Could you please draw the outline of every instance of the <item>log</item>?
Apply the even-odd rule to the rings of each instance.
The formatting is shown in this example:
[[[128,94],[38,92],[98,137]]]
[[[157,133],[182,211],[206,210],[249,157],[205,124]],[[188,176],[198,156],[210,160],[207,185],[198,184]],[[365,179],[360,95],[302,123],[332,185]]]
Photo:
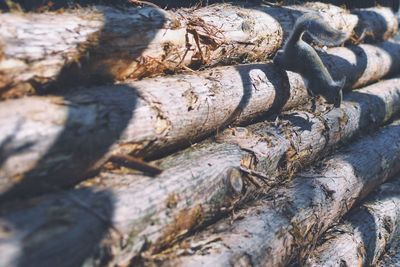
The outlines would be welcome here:
[[[128,77],[139,78],[173,72],[180,69],[207,67],[238,62],[263,61],[271,56],[281,46],[283,39],[290,31],[296,18],[304,12],[312,12],[312,6],[305,8],[280,8],[256,6],[243,7],[231,5],[221,4],[198,9],[183,9],[173,12],[151,7],[139,8],[130,8],[123,10],[100,6],[90,8],[70,10],[64,12],[35,14],[31,13],[5,13],[0,15],[0,99],[17,97],[21,95],[46,92],[54,92],[55,88],[86,84],[110,82],[114,80],[123,80]],[[356,25],[360,23],[357,16],[337,7],[319,4],[313,9],[322,13],[332,26],[341,29],[350,37]],[[364,18],[377,20],[375,24],[367,25],[388,25],[385,38],[397,30],[397,19],[389,9],[377,8],[366,11]],[[382,35],[382,26],[371,30],[377,35]]]
[[[391,241],[400,237],[400,201],[399,197],[400,193],[400,178],[397,176],[396,180],[383,184],[376,190],[362,203],[351,211],[345,218],[344,222],[329,229],[321,238],[322,242],[310,254],[303,266],[376,266],[379,259],[385,252]]]
[[[156,252],[170,245],[189,233],[214,221],[231,210],[237,205],[247,201],[248,197],[259,193],[278,183],[283,183],[282,179],[273,180],[275,174],[285,176],[289,171],[314,160],[342,141],[348,140],[362,130],[374,128],[399,112],[400,92],[399,79],[393,79],[376,84],[348,95],[347,100],[340,110],[334,110],[320,118],[306,112],[288,114],[284,121],[275,126],[267,122],[257,124],[248,128],[248,135],[240,135],[244,128],[235,128],[235,135],[242,148],[234,144],[234,136],[225,133],[218,138],[221,143],[207,141],[155,162],[165,170],[156,178],[136,174],[128,169],[105,170],[100,175],[81,184],[78,189],[67,192],[50,195],[31,200],[26,204],[3,206],[0,212],[0,221],[7,222],[8,229],[13,229],[6,237],[0,236],[0,251],[4,252],[1,263],[22,262],[26,266],[30,264],[38,266],[66,266],[72,257],[78,263],[89,257],[93,261],[101,260],[122,266],[128,263],[143,250]],[[46,216],[53,210],[59,210],[60,215]],[[63,224],[58,223],[59,217],[64,215],[67,221]],[[70,255],[67,248],[77,248]],[[84,239],[85,249],[79,247]],[[62,255],[55,252],[49,255],[49,251],[60,251]],[[102,243],[98,245],[102,236],[106,236]],[[89,255],[99,246],[97,253]],[[105,235],[111,226],[109,235]],[[253,186],[258,182],[260,187]]]
[[[231,67],[221,67],[195,74],[131,81],[119,85],[90,88],[81,88],[59,96],[34,97],[3,101],[0,106],[0,164],[0,194],[16,186],[14,192],[20,192],[19,196],[28,196],[48,191],[45,184],[60,187],[67,187],[75,184],[85,178],[105,162],[111,154],[128,154],[149,159],[161,156],[172,151],[192,144],[232,123],[240,125],[249,123],[262,115],[277,114],[281,109],[288,110],[307,101],[307,95],[303,81],[299,75],[289,72],[285,73],[277,69],[271,64],[253,64]],[[373,82],[391,73],[398,73],[400,69],[400,44],[396,42],[384,42],[377,46],[367,44],[348,48],[334,48],[321,56],[335,78],[346,76],[348,85],[354,87]]]
[[[252,266],[286,266],[291,262],[296,261],[312,249],[323,232],[344,215],[353,204],[363,198],[377,186],[400,170],[400,121],[396,121],[372,136],[367,136],[350,145],[340,152],[319,163],[313,168],[301,173],[290,183],[286,187],[278,189],[266,199],[261,200],[241,211],[236,213],[232,224],[232,219],[226,219],[213,225],[190,239],[184,241],[176,248],[172,252],[150,257],[150,262],[155,261],[160,266],[230,266],[236,262],[242,266],[248,264]]]

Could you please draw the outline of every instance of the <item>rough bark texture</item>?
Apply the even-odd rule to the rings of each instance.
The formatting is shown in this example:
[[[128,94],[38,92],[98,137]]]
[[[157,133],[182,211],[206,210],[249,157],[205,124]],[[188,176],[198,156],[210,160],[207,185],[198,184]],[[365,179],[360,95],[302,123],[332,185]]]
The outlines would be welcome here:
[[[228,131],[218,137],[218,141],[226,143],[205,142],[156,162],[165,171],[155,178],[132,174],[129,170],[123,168],[103,172],[98,176],[81,184],[79,189],[63,194],[57,194],[32,200],[26,205],[3,207],[0,220],[8,226],[3,229],[12,229],[5,234],[0,235],[0,251],[6,251],[2,255],[3,264],[20,262],[22,266],[34,265],[39,266],[65,266],[72,262],[82,262],[98,244],[105,234],[110,220],[118,232],[110,228],[110,235],[103,241],[97,254],[92,255],[92,259],[112,257],[106,261],[123,265],[128,262],[142,250],[158,251],[199,227],[214,221],[220,216],[231,210],[236,203],[246,201],[248,197],[279,183],[282,179],[274,180],[274,175],[284,175],[302,165],[306,164],[327,151],[338,142],[347,140],[361,129],[372,128],[382,123],[399,111],[400,91],[399,78],[372,85],[357,92],[351,93],[341,109],[332,111],[322,117],[316,117],[306,112],[288,114],[281,123],[275,126],[263,122],[251,127],[243,134],[243,127]],[[84,248],[78,249],[82,240],[86,240]],[[72,256],[67,248],[76,248]],[[65,222],[59,222],[59,216],[65,217]],[[49,250],[55,252],[49,255]],[[51,216],[53,210],[56,215]]]
[[[146,245],[146,236],[153,240],[163,234],[171,240],[204,221],[202,203],[208,203],[211,209],[213,203],[226,206],[241,189],[241,181],[240,172],[231,169],[240,161],[241,150],[235,146],[212,144],[204,148],[200,148],[193,151],[187,151],[163,160],[162,165],[166,170],[156,178],[130,174],[123,170],[119,173],[105,173],[93,180],[87,182],[86,186],[92,183],[99,185],[99,189],[86,188],[77,189],[64,194],[56,194],[33,200],[20,206],[3,207],[1,214],[2,230],[0,250],[2,254],[0,266],[76,266],[91,255],[109,229],[109,235],[102,245],[104,249],[100,251],[96,258],[104,258],[103,254],[115,256],[114,260],[124,265]],[[26,214],[34,220],[30,223],[25,219]],[[207,194],[210,188],[216,189],[213,193]],[[116,230],[110,229],[110,220]],[[54,243],[49,240],[59,240]],[[212,210],[205,213],[212,214]]]
[[[78,84],[122,80],[128,77],[139,78],[174,71],[186,67],[196,68],[238,62],[261,61],[269,57],[281,46],[283,39],[290,31],[296,18],[304,12],[311,12],[316,10],[322,14],[332,26],[342,30],[350,37],[355,27],[367,28],[374,35],[389,38],[397,29],[397,19],[389,9],[382,8],[360,11],[362,20],[340,8],[330,5],[315,4],[304,7],[278,8],[257,6],[243,7],[223,4],[192,10],[183,9],[173,12],[150,7],[121,10],[100,6],[92,8],[74,10],[63,13],[27,14],[6,13],[0,15],[0,98],[10,98],[34,92],[41,89]],[[365,22],[373,19],[374,23]]]
[[[386,252],[378,262],[376,266],[383,267],[393,267],[400,266],[400,239],[399,235],[396,235],[394,239],[391,242],[391,243]]]
[[[400,122],[397,121],[372,136],[366,137],[349,146],[343,151],[325,160],[307,172],[301,173],[285,188],[280,188],[268,199],[262,200],[234,215],[236,220],[233,224],[231,219],[221,221],[182,244],[181,251],[177,249],[173,250],[179,255],[162,255],[166,257],[177,257],[160,263],[164,266],[242,266],[246,264],[253,266],[285,266],[292,260],[311,250],[322,233],[348,211],[355,202],[361,199],[378,185],[400,170]]]
[[[335,109],[324,115],[318,116],[305,112],[292,111],[279,116],[283,120],[274,126],[273,123],[264,122],[249,126],[245,128],[239,127],[227,129],[216,137],[216,141],[235,144],[253,155],[252,160],[242,162],[242,166],[247,166],[251,169],[263,173],[265,177],[272,178],[268,182],[270,187],[280,182],[280,177],[284,181],[297,169],[311,163],[317,159],[341,142],[348,140],[360,131],[368,132],[387,121],[400,111],[400,92],[399,79],[391,79],[386,81],[379,82],[347,95],[340,109]]]
[[[396,181],[385,183],[368,197],[368,199],[358,206],[347,215],[345,222],[329,229],[322,237],[322,243],[312,252],[305,265],[306,266],[376,266],[379,259],[386,250],[386,248],[394,238],[399,237],[400,231],[400,197],[400,177],[395,180]]]
[[[193,143],[231,123],[246,124],[263,114],[277,113],[282,109],[287,110],[307,101],[305,86],[300,76],[291,72],[285,73],[276,69],[272,64],[223,67],[190,75],[181,75],[137,81],[130,81],[124,84],[75,90],[60,96],[24,98],[2,102],[0,106],[0,164],[0,193],[19,183],[18,189],[26,196],[46,191],[44,187],[49,184],[59,187],[73,185],[99,166],[113,153],[121,153],[150,158]],[[365,45],[348,48],[334,48],[322,56],[334,77],[346,76],[349,85],[358,86],[375,81],[390,73],[400,72],[400,45],[396,42],[383,42],[379,46]]]

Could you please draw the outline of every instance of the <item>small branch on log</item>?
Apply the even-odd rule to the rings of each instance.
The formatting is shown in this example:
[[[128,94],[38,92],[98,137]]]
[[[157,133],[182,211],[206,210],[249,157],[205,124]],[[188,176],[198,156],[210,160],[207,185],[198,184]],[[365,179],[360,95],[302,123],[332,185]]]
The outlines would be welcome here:
[[[282,122],[278,122],[276,126],[268,122],[261,123],[245,128],[226,129],[217,139],[220,143],[206,141],[156,162],[164,171],[155,178],[137,175],[126,169],[101,172],[98,176],[81,184],[80,189],[69,192],[74,197],[108,218],[123,236],[122,240],[111,233],[100,246],[99,254],[94,255],[93,259],[109,256],[108,260],[121,265],[128,263],[144,249],[156,252],[170,245],[192,231],[212,222],[233,209],[237,205],[277,184],[284,182],[283,179],[273,179],[278,175],[284,177],[326,153],[339,142],[348,140],[361,130],[371,129],[383,123],[399,112],[400,92],[399,79],[393,79],[375,84],[348,95],[341,109],[334,110],[322,117],[316,117],[306,112],[288,113]],[[27,204],[12,208],[3,207],[0,218],[12,225],[13,232],[0,243],[11,247],[13,252],[24,250],[21,257],[11,253],[4,254],[3,259],[9,261],[18,260],[22,262],[35,256],[35,264],[42,266],[44,258],[50,265],[63,257],[67,260],[72,256],[65,252],[68,247],[79,247],[80,240],[90,239],[84,245],[93,248],[98,246],[99,239],[92,239],[89,229],[96,231],[96,237],[105,235],[104,223],[100,221],[94,222],[92,216],[84,213],[66,197],[57,194],[32,200],[32,205]],[[51,224],[57,228],[59,224],[54,222],[58,217],[44,215],[55,207],[62,207],[62,214],[68,218],[68,224],[55,235],[43,233],[41,228],[53,234]],[[29,242],[20,232],[25,233],[34,240],[37,235],[41,236],[41,240],[58,251],[63,251],[62,256],[54,252],[54,257],[39,257],[48,253],[49,246]],[[74,253],[74,258],[82,261],[91,255],[85,248]],[[259,172],[263,173],[263,177],[257,176]],[[26,248],[19,247],[23,243]]]
[[[0,106],[0,164],[0,193],[20,184],[13,192],[19,192],[19,196],[27,196],[46,192],[40,184],[51,184],[60,188],[73,185],[85,178],[105,162],[111,154],[123,154],[149,159],[192,144],[230,124],[248,124],[262,115],[278,113],[282,109],[287,110],[300,105],[308,100],[303,80],[297,74],[276,69],[272,64],[260,64],[217,68],[195,74],[127,82],[123,84],[76,90],[59,96],[33,97],[2,102]],[[322,57],[333,75],[339,77],[346,76],[349,85],[358,86],[375,81],[390,73],[400,72],[400,44],[395,42],[385,42],[377,46],[365,45],[349,48],[334,48]]]
[[[400,120],[380,130],[376,135],[366,137],[346,147],[344,151],[326,159],[312,170],[300,175],[284,188],[280,188],[273,193],[270,200],[262,200],[236,213],[237,220],[232,223],[231,219],[226,219],[219,222],[193,237],[182,242],[181,247],[177,247],[170,252],[150,257],[151,261],[155,260],[160,266],[229,266],[233,262],[247,262],[254,266],[284,266],[291,261],[300,259],[314,248],[318,239],[324,231],[345,214],[354,203],[360,200],[386,179],[400,170]],[[194,250],[187,249],[193,243],[202,243],[203,240],[217,240]]]
[[[113,155],[110,157],[110,161],[117,164],[121,166],[126,166],[126,167],[135,169],[154,175],[160,174],[162,171],[161,169],[157,167],[147,163],[144,161],[140,159],[131,156],[125,155]]]
[[[361,11],[360,19],[340,8],[330,5],[316,4],[305,7],[295,6],[284,8],[274,8],[250,5],[243,7],[225,4],[220,4],[198,9],[180,9],[174,12],[155,8],[128,8],[124,10],[101,6],[71,10],[64,12],[36,14],[28,13],[0,13],[0,99],[16,97],[45,89],[51,92],[55,87],[110,82],[114,80],[123,80],[129,77],[134,79],[163,74],[181,69],[206,67],[240,62],[263,61],[275,53],[291,30],[297,17],[306,12],[320,12],[332,26],[342,30],[350,37],[357,24],[368,25],[368,31],[380,36],[384,31],[384,38],[389,38],[397,28],[397,18],[389,9],[378,8]],[[385,31],[374,25],[386,25]],[[366,24],[361,21],[371,21],[371,17],[374,22]]]
[[[345,222],[330,228],[322,237],[323,242],[312,251],[306,262],[303,266],[337,266],[341,265],[350,266],[376,266],[379,259],[386,250],[391,240],[400,238],[400,197],[400,177],[395,180],[384,184],[374,192],[360,205],[354,208],[346,217]]]

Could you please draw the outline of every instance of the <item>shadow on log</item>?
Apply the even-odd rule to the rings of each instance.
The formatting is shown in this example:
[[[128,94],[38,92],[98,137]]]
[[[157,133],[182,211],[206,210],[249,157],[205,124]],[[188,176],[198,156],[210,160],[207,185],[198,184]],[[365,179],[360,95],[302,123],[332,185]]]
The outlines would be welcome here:
[[[33,164],[29,164],[30,174],[26,177],[41,176],[44,172],[51,176],[58,172],[60,177],[52,176],[57,179],[66,179],[74,183],[81,179],[72,174],[76,171],[88,173],[93,166],[109,149],[114,142],[118,140],[128,125],[129,120],[133,119],[137,104],[137,96],[134,86],[122,86],[116,85],[114,90],[109,90],[103,98],[104,102],[98,104],[99,99],[92,99],[88,101],[84,96],[72,97],[65,95],[61,98],[53,96],[49,97],[59,105],[65,107],[64,112],[55,114],[53,123],[62,125],[61,129],[49,139],[44,135],[46,152],[41,154]],[[63,247],[58,250],[51,243],[47,243],[44,255],[40,253],[36,245],[41,239],[40,234],[35,236],[20,232],[23,243],[16,251],[7,245],[1,249],[1,254],[12,253],[15,257],[11,259],[0,257],[0,266],[32,266],[37,264],[41,266],[75,266],[83,264],[84,256],[93,251],[111,227],[110,222],[114,212],[114,198],[110,190],[97,191],[89,189],[82,191],[81,208],[74,211],[74,216],[82,218],[81,222],[87,230],[82,236],[79,232],[69,231],[67,239]],[[51,38],[39,38],[44,34],[55,27],[61,27],[72,35],[61,35],[67,46],[61,44],[51,49],[62,50],[74,61],[73,65],[82,60],[81,55],[74,54],[74,49],[78,50],[83,54],[102,46],[104,40],[108,38],[103,35],[106,29],[114,26],[113,14],[108,13],[106,7],[103,14],[99,9],[95,14],[80,14],[83,16],[88,15],[85,34],[80,31],[85,23],[79,26],[82,21],[69,20],[68,13],[61,24],[43,23],[34,27],[21,19],[26,28],[18,28],[17,32],[37,34],[36,38],[29,49],[16,45],[21,39],[13,39],[12,55],[39,56],[23,62],[30,66],[36,65],[41,72],[52,75],[55,62],[45,61],[52,51],[42,50],[43,54],[35,54],[36,48],[49,43],[59,36],[52,35]],[[42,225],[24,221],[11,225],[4,221],[0,223],[0,231],[4,234],[24,229],[27,223],[34,229],[58,239],[63,237],[58,234],[70,226],[71,220],[70,214],[64,213],[64,209],[77,204],[70,198],[71,202],[60,203],[57,199],[37,213],[45,217],[54,219],[53,231],[48,232],[50,225]],[[37,141],[32,139],[29,132],[22,131],[27,122],[14,114],[9,118],[16,123],[1,134],[0,149],[0,164],[4,164],[7,157],[20,154],[23,150],[27,151],[32,150]],[[21,179],[28,183],[21,193],[46,191],[51,192],[60,192],[59,187],[46,179],[38,180],[25,180],[26,176],[13,176],[14,181]],[[67,156],[76,157],[82,163],[77,166],[73,164],[64,164],[65,159],[53,156],[67,147],[73,147],[75,152]],[[153,25],[153,29],[161,29],[165,22],[164,14],[152,9],[150,13],[158,19]],[[142,39],[143,45],[138,52],[143,52],[154,38],[157,31],[147,33],[147,38]],[[97,214],[83,204],[94,198],[101,212]],[[70,244],[76,240],[77,236],[83,237],[82,247],[77,248]],[[28,113],[27,116],[35,120],[45,119],[40,114]],[[56,72],[68,68],[73,68],[72,65],[57,65]],[[0,29],[4,26],[5,18],[13,14],[2,14]],[[46,259],[54,254],[58,254],[56,262],[50,262]],[[117,96],[126,98],[125,104],[115,102]],[[16,146],[11,146],[19,134],[22,142]],[[92,42],[86,42],[79,38],[80,34],[84,34]],[[71,132],[75,133],[80,139],[69,139]],[[37,108],[42,105],[34,101],[27,101]],[[124,59],[124,55],[114,55],[116,61]],[[22,162],[30,161],[30,156],[20,158]],[[110,115],[105,111],[105,105],[113,111]],[[82,104],[93,113],[78,107]],[[35,200],[24,204],[35,206]],[[22,67],[20,75],[28,75]],[[4,59],[5,50],[1,50],[2,59]],[[4,65],[16,63],[12,60]],[[25,214],[14,214],[17,218]],[[71,75],[68,79],[78,78]],[[38,252],[30,255],[31,250]],[[93,36],[93,27],[97,33]],[[47,165],[52,160],[55,164]],[[63,170],[70,170],[64,175]],[[57,21],[57,15],[52,18]],[[130,34],[128,29],[124,34]],[[4,80],[0,79],[3,87]],[[96,221],[103,222],[96,225]],[[0,204],[5,205],[2,199]],[[74,29],[79,31],[72,33]],[[88,214],[92,215],[84,218]]]
[[[209,74],[170,77],[170,84],[164,85],[168,80],[132,82],[110,88],[105,87],[66,93],[56,97],[22,99],[18,102],[2,103],[2,132],[0,162],[0,186],[3,190],[2,200],[13,196],[26,197],[66,186],[70,186],[90,175],[107,159],[111,152],[120,152],[150,158],[190,144],[232,123],[245,124],[268,111],[275,114],[283,108],[288,109],[301,103],[305,96],[303,83],[294,75],[289,75],[287,79],[270,66],[252,65],[214,70]],[[83,35],[94,40],[79,48],[93,55],[92,50],[100,51],[113,33],[119,38],[131,34],[130,29],[118,33],[118,25],[126,20],[134,25],[139,16],[136,9],[130,10],[133,14],[123,13],[113,9],[104,7],[94,12],[83,13],[78,22],[70,19],[66,28],[71,27],[79,32],[87,30]],[[138,52],[144,51],[165,25],[164,13],[158,14],[158,9],[139,9],[150,18],[149,26],[153,31],[148,32]],[[231,95],[215,91],[234,85],[233,90],[245,90],[236,96],[224,112],[217,117],[213,117],[224,104],[211,105],[210,103],[225,102]],[[11,47],[11,54],[24,55],[32,51],[23,47]],[[126,60],[124,54],[107,51],[116,60]],[[169,97],[163,96],[162,86],[169,87],[167,92],[177,91]],[[42,37],[31,44],[33,50],[44,43]],[[34,30],[42,33],[48,30],[48,22]],[[75,63],[65,68],[66,74],[72,69],[81,71]],[[184,109],[192,111],[188,118],[181,116]],[[166,107],[171,107],[171,103],[177,104],[172,114]],[[107,36],[98,33],[98,29],[104,27]],[[80,41],[72,38],[72,50]],[[45,71],[50,69],[48,62],[41,66]],[[60,75],[60,79],[70,79],[71,75]],[[365,66],[356,66],[356,70],[361,73]],[[370,76],[367,81],[381,78],[381,76]],[[193,89],[197,82],[206,86]],[[73,14],[65,13],[66,18],[56,18],[63,21]],[[381,68],[379,75],[386,75],[385,68]],[[175,88],[179,83],[185,91],[180,91]],[[85,17],[89,28],[82,27]],[[190,81],[177,81],[187,76]],[[218,81],[224,76],[228,77],[222,82]],[[376,54],[374,50],[367,57]],[[222,98],[215,101],[215,95]],[[242,82],[243,87],[235,87]],[[145,88],[153,88],[151,93]],[[292,93],[289,98],[289,85]],[[47,51],[43,56],[53,53]],[[1,14],[8,17],[13,14]],[[84,60],[79,64],[86,65]],[[262,86],[267,90],[261,91]],[[95,33],[95,37],[88,37]]]

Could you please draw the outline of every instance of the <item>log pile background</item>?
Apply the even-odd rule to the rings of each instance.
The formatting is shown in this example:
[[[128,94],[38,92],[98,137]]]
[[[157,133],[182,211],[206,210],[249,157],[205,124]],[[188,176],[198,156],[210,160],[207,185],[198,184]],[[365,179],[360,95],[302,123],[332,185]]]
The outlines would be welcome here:
[[[400,41],[395,36],[398,30],[398,18],[390,8],[381,6],[348,10],[342,7],[317,2],[294,5],[261,4],[255,1],[224,3],[187,8],[165,9],[139,1],[102,5],[95,1],[72,8],[61,9],[18,1],[6,3],[8,11],[0,15],[0,266],[343,266],[396,264],[399,253],[400,191]],[[346,41],[339,47],[315,47],[334,79],[346,78],[344,101],[340,108],[331,110],[320,98],[316,112],[311,111],[305,83],[299,74],[278,69],[270,60],[291,34],[296,19],[304,13],[319,13],[331,26],[346,33]],[[36,11],[26,13],[22,8]]]

